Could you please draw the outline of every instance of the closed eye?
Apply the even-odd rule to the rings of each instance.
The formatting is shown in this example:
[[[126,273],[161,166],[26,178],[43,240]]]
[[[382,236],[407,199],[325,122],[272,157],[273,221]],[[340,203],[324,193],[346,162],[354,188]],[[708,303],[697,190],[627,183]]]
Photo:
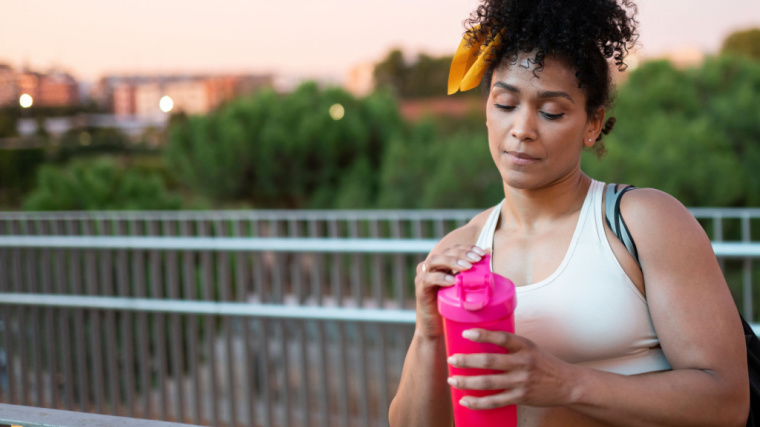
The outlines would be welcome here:
[[[558,114],[553,114],[542,112],[541,114],[549,120],[557,120],[563,117],[564,115],[564,113]]]
[[[562,113],[558,114],[554,114],[543,112],[540,113],[547,119],[550,120],[557,120],[561,118],[566,114]],[[500,104],[494,104],[495,107],[501,110],[508,111],[512,111],[517,107],[515,106],[511,106]]]

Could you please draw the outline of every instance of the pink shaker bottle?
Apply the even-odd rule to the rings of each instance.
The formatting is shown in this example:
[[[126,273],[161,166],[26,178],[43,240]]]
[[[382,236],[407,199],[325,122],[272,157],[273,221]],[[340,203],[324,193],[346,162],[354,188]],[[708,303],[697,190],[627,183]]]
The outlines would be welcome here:
[[[438,293],[438,309],[444,320],[444,328],[447,357],[456,354],[491,353],[509,353],[505,348],[491,344],[476,343],[462,337],[462,332],[472,328],[506,331],[514,334],[514,320],[513,313],[516,306],[515,286],[511,281],[490,271],[490,255],[486,255],[471,268],[456,275],[457,280],[454,286],[440,289]],[[517,411],[515,405],[486,410],[473,410],[460,405],[459,400],[465,396],[475,396],[480,397],[498,393],[501,390],[463,390],[451,387],[455,427],[512,427],[517,425]],[[496,370],[459,368],[449,365],[449,374],[472,376],[501,373]]]

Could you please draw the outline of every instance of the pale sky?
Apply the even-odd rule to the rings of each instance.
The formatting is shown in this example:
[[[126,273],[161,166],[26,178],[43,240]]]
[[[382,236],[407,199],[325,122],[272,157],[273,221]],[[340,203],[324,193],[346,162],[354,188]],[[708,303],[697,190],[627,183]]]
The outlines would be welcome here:
[[[106,73],[194,72],[270,72],[292,76],[342,79],[353,65],[379,61],[395,45],[409,52],[425,51],[434,54],[451,54],[457,46],[463,31],[462,22],[479,1],[473,0],[215,0],[135,0],[125,1],[103,0],[0,0],[0,61],[19,67],[26,64],[38,71],[46,71],[52,67],[62,68],[85,80],[93,80]],[[642,55],[652,57],[685,47],[695,47],[708,53],[716,52],[725,36],[734,30],[760,26],[760,0],[638,0]]]

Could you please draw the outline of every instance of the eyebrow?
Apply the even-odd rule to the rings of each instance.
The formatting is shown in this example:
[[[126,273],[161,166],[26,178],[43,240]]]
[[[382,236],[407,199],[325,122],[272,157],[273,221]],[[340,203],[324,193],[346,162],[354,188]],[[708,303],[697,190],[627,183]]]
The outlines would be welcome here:
[[[538,98],[542,99],[549,98],[560,97],[565,98],[574,104],[574,100],[572,98],[568,93],[561,91],[538,91]],[[518,95],[520,94],[520,90],[516,87],[503,82],[496,82],[493,87],[499,87]]]

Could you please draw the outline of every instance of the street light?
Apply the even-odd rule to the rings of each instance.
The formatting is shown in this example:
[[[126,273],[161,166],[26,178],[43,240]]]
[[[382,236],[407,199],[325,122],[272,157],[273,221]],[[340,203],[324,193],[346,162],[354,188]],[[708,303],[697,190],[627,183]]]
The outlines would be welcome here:
[[[20,106],[25,109],[31,107],[33,104],[33,99],[31,95],[25,93],[20,96],[19,101]]]
[[[172,98],[168,96],[164,96],[160,99],[159,104],[159,108],[160,108],[162,112],[167,113],[171,111],[174,105]]]

